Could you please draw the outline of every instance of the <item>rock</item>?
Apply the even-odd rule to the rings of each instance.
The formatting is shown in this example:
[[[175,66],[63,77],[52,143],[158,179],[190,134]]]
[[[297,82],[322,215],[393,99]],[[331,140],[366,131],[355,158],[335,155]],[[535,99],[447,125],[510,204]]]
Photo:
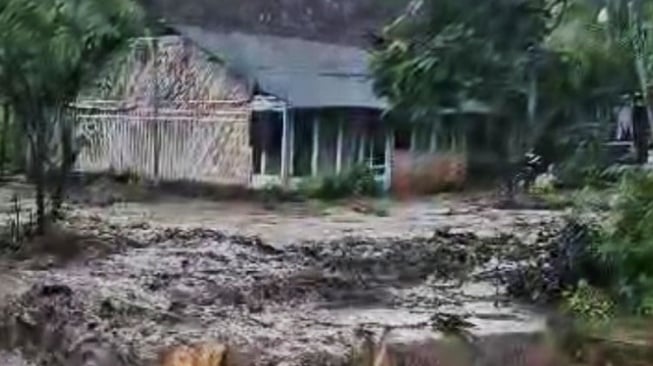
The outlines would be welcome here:
[[[206,342],[189,346],[183,345],[170,348],[161,353],[157,366],[222,366],[223,362],[226,358],[228,349],[226,345],[215,342]]]
[[[474,358],[473,349],[463,342],[453,339],[445,339],[440,336],[430,332],[413,330],[401,330],[397,329],[390,332],[383,336],[379,343],[374,348],[374,366],[425,365],[442,365],[471,366]]]
[[[494,366],[555,366],[560,364],[555,351],[540,333],[521,333],[492,335],[475,338],[445,337],[439,334],[422,331],[397,329],[386,334],[374,348],[374,365],[381,366],[416,365]]]

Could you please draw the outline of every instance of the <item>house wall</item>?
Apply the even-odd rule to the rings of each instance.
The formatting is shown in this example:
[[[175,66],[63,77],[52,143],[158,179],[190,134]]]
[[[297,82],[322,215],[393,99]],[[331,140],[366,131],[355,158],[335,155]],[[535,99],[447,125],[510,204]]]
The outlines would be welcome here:
[[[97,112],[80,110],[77,120],[78,126],[77,133],[83,144],[78,156],[76,169],[81,172],[93,172],[97,173],[110,172],[119,174],[132,173],[149,180],[177,181],[181,180],[230,185],[247,185],[251,176],[251,150],[248,145],[249,135],[248,127],[250,112],[246,109],[238,108],[232,111],[221,109],[213,114],[201,116],[183,115],[167,113],[155,116],[153,112],[143,109],[135,109],[131,111]]]
[[[77,132],[82,142],[76,168],[83,172],[98,172],[133,173],[147,179],[160,180],[183,180],[234,185],[248,185],[251,177],[252,155],[249,139],[249,126],[251,111],[247,102],[248,92],[246,85],[228,74],[224,68],[208,61],[200,51],[190,46],[179,37],[167,37],[159,40],[157,49],[137,44],[122,62],[130,67],[114,69],[118,74],[107,75],[97,83],[102,87],[82,95],[76,107]],[[113,88],[105,88],[107,78],[113,81]],[[92,95],[101,95],[110,99],[95,100]]]

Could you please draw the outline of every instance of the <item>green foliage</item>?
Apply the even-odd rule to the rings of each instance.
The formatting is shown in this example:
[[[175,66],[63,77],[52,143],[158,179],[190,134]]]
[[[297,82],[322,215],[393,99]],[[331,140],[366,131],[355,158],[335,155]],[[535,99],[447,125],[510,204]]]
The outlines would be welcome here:
[[[11,174],[17,172],[21,166],[22,160],[24,157],[20,150],[23,142],[19,133],[19,126],[15,122],[9,103],[5,103],[0,105],[0,174]]]
[[[600,190],[607,190],[613,188],[626,177],[630,175],[635,174],[640,171],[640,167],[629,165],[612,165],[602,169],[606,164],[596,164],[592,165],[592,160],[587,160],[591,163],[586,167],[580,168],[579,179],[575,182],[579,182],[582,187]]]
[[[597,245],[602,261],[607,264],[606,269],[611,271],[613,295],[631,311],[650,314],[653,310],[653,256],[653,226],[650,222],[653,218],[653,174],[646,172],[637,172],[625,175],[619,186],[617,201],[613,211],[613,217]]]
[[[129,38],[138,34],[142,23],[141,10],[133,0],[4,0],[0,5],[0,95],[11,104],[14,115],[29,143],[30,161],[30,172],[36,183],[36,199],[38,227],[42,233],[46,225],[45,198],[45,173],[57,152],[61,152],[60,175],[58,185],[53,194],[52,216],[56,216],[63,196],[65,176],[72,167],[71,138],[73,128],[70,119],[65,117],[66,104],[73,100],[83,85],[93,78],[112,53],[121,48]],[[54,140],[58,132],[60,139]]]
[[[566,87],[581,99],[594,98],[637,88],[637,77],[634,67],[632,44],[615,32],[621,27],[614,27],[618,21],[616,15],[611,23],[602,24],[596,20],[602,7],[597,6],[586,0],[571,0],[568,5],[560,26],[553,31],[547,41],[548,46],[563,55],[572,72],[565,73],[565,80],[556,79],[556,82],[566,82]],[[584,98],[580,93],[588,93]]]
[[[376,88],[379,93],[389,98],[394,109],[409,113],[412,118],[418,120],[432,119],[442,108],[458,108],[470,100],[481,100],[500,108],[516,94],[523,95],[525,72],[531,57],[529,50],[540,43],[547,34],[551,8],[546,0],[497,0],[480,2],[472,0],[448,0],[444,1],[426,0],[416,14],[404,16],[386,31],[386,45],[374,54],[372,68],[376,78]]]
[[[5,0],[0,6],[0,80],[4,83],[1,92],[11,101],[19,115],[26,113],[24,105],[27,101],[52,107],[75,96],[80,87],[92,77],[106,60],[108,55],[123,46],[128,38],[137,34],[140,29],[141,13],[135,2],[128,0]]]
[[[609,321],[614,315],[615,309],[615,305],[608,295],[601,290],[588,284],[587,281],[581,280],[577,286],[572,290],[563,292],[563,307],[565,311],[570,313],[584,321],[591,323]]]
[[[308,197],[326,200],[331,200],[344,198],[352,196],[378,196],[381,190],[378,183],[375,179],[374,173],[367,165],[356,165],[342,174],[329,176],[305,184],[301,189]]]
[[[569,125],[594,120],[594,103],[612,97],[616,92],[605,84],[620,91],[623,84],[634,86],[636,77],[625,77],[621,71],[625,62],[613,61],[619,57],[591,47],[606,44],[597,31],[595,41],[588,42],[588,51],[576,45],[583,41],[573,35],[595,20],[598,9],[584,4],[584,0],[494,0],[481,2],[470,0],[426,0],[418,11],[401,18],[386,31],[385,44],[373,55],[372,68],[377,92],[388,98],[395,113],[406,115],[413,121],[437,122],[443,109],[463,110],[468,101],[481,101],[491,112],[485,112],[484,126],[475,125],[465,132],[479,137],[470,140],[472,144],[487,145],[483,151],[490,151],[501,167],[522,157],[525,151],[535,148],[551,161],[559,161],[559,140],[569,134]],[[619,85],[615,85],[610,77],[618,78]]]
[[[576,288],[564,293],[564,304],[566,309],[584,320],[605,320],[608,315],[617,310],[629,313],[653,315],[653,266],[653,225],[649,225],[653,217],[653,173],[640,169],[613,167],[597,174],[602,185],[588,186],[572,195],[574,209],[581,211],[575,214],[599,214],[602,224],[600,228],[593,233],[588,260],[592,267],[598,269],[590,273],[581,273],[588,282],[580,282]],[[610,186],[611,182],[618,179],[618,183]]]
[[[611,201],[614,195],[610,190],[602,189],[598,189],[591,186],[587,186],[582,189],[574,192],[571,196],[572,205],[576,211],[580,213],[587,212],[593,213],[600,212],[604,212],[610,210],[612,203]]]
[[[412,120],[433,122],[444,108],[459,108],[468,100],[479,100],[490,106],[493,112],[488,119],[485,136],[496,152],[496,160],[511,160],[533,147],[550,161],[559,162],[571,158],[559,172],[564,181],[583,186],[587,181],[600,183],[602,171],[607,167],[603,154],[594,142],[605,138],[603,128],[611,118],[609,109],[622,93],[638,90],[651,78],[641,70],[653,70],[653,38],[652,34],[653,2],[641,2],[641,7],[627,7],[628,1],[597,1],[583,0],[549,1],[527,0],[512,1],[494,0],[481,2],[449,0],[444,1],[424,0],[421,8],[401,18],[386,31],[384,46],[374,54],[372,66],[376,80],[376,91],[388,98],[394,111],[408,116]],[[609,19],[604,23],[598,21],[599,12],[607,4]]]
[[[620,102],[620,96],[624,93],[631,93],[641,88],[636,62],[638,52],[633,41],[634,13],[626,7],[626,1],[603,1],[569,0],[559,26],[555,28],[546,41],[545,46],[559,55],[559,67],[549,70],[540,86],[544,106],[543,111],[552,118],[539,149],[552,160],[562,162],[557,173],[564,185],[574,187],[594,185],[604,188],[607,182],[603,173],[610,163],[609,149],[603,143],[611,138],[614,116],[611,108]],[[609,16],[606,22],[599,21],[599,14],[605,6]],[[643,11],[642,16],[651,19],[651,15]]]
[[[602,172],[602,177],[606,180],[613,183],[617,183],[622,181],[625,177],[630,176],[634,174],[638,174],[641,170],[640,166],[626,165],[611,165]]]

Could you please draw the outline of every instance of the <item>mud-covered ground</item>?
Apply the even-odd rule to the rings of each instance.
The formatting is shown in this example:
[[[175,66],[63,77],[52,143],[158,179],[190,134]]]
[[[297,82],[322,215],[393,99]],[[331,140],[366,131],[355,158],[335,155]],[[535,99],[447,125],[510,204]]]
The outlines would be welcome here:
[[[226,342],[241,354],[241,365],[301,365],[344,364],[361,328],[380,334],[387,326],[422,338],[424,333],[438,335],[432,319],[435,314],[460,314],[476,326],[472,330],[476,335],[537,332],[545,326],[540,313],[509,300],[496,275],[536,261],[554,240],[560,212],[497,211],[452,199],[389,205],[387,216],[358,214],[344,207],[322,210],[318,216],[309,208],[291,204],[269,212],[253,204],[204,202],[199,200],[117,204],[103,208],[76,207],[69,224],[88,236],[76,239],[82,254],[76,258],[50,259],[40,256],[24,262],[8,262],[0,280],[2,345],[8,352],[0,353],[1,365],[21,365],[16,352],[21,351],[31,360],[48,365],[91,365],[89,358],[98,361],[94,365],[149,365],[157,352],[169,345],[214,339]]]

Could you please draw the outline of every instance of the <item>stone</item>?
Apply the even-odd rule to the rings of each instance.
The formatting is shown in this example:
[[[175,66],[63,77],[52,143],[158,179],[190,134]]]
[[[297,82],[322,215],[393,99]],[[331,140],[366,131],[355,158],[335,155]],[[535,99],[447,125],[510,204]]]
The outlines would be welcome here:
[[[402,365],[429,366],[433,365],[456,366],[555,366],[560,364],[556,351],[547,341],[542,333],[518,333],[490,335],[479,337],[450,336],[445,338],[442,334],[422,330],[402,329],[395,329],[384,335],[374,347],[374,359],[373,366],[395,366]]]

